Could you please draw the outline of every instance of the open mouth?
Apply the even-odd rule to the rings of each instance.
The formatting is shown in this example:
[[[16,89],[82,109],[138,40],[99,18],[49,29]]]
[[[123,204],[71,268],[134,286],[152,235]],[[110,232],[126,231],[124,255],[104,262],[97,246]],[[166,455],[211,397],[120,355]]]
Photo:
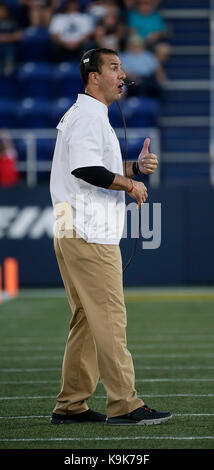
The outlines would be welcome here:
[[[118,89],[120,93],[122,93],[123,85],[123,83],[122,83],[118,85]]]

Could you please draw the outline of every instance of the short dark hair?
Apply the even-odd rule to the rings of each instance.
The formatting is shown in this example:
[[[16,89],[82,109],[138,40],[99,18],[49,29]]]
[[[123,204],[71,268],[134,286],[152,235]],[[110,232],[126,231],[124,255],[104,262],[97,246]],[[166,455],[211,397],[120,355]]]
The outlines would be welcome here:
[[[97,72],[101,75],[101,67],[103,63],[102,56],[102,54],[108,55],[111,54],[118,55],[117,51],[113,50],[114,49],[103,48],[100,48],[96,49],[92,49],[84,53],[80,61],[80,74],[83,82],[85,86],[88,84],[89,73],[93,71],[93,72]]]

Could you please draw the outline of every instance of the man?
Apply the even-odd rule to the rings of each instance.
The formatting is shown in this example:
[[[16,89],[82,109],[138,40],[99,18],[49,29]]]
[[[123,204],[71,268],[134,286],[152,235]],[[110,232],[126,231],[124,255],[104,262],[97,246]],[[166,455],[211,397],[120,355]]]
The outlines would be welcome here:
[[[85,94],[80,94],[75,104],[66,113],[57,126],[58,132],[51,174],[51,194],[57,220],[55,234],[55,251],[68,298],[73,314],[63,362],[61,390],[51,420],[52,424],[82,422],[105,422],[109,424],[148,424],[164,421],[171,417],[169,412],[163,413],[150,409],[137,397],[132,358],[126,346],[126,312],[122,284],[122,266],[119,245],[123,230],[125,205],[124,201],[125,191],[137,201],[139,208],[147,197],[147,190],[142,182],[133,181],[132,177],[138,173],[152,174],[157,167],[157,157],[148,151],[149,139],[146,139],[137,163],[127,162],[125,177],[119,143],[108,119],[108,106],[114,101],[120,98],[125,77],[118,55],[110,49],[95,49],[84,54],[81,60],[80,67],[81,76],[85,85]],[[96,388],[100,376],[107,393],[107,416],[89,409],[86,402]]]
[[[49,28],[50,35],[52,40],[51,45],[53,61],[60,62],[70,60],[79,60],[82,54],[84,45],[90,38],[93,31],[94,26],[92,18],[90,14],[81,12],[80,7],[80,2],[77,0],[69,0],[64,3],[64,12],[56,12],[52,17]]]

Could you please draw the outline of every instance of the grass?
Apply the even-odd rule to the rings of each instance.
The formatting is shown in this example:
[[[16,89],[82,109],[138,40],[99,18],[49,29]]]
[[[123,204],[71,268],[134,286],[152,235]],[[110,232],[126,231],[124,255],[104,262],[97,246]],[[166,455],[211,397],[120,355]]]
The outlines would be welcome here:
[[[136,373],[136,388],[139,394],[149,406],[162,410],[170,410],[174,417],[168,422],[158,426],[134,426],[114,427],[96,424],[54,426],[50,424],[50,417],[60,385],[61,365],[70,318],[70,310],[63,291],[35,291],[21,292],[18,298],[2,304],[0,310],[0,449],[169,449],[214,449],[214,410],[213,406],[214,364],[213,340],[214,336],[214,298],[213,291],[208,292],[196,290],[171,291],[161,290],[153,291],[127,290],[126,297],[128,324],[127,328],[128,348],[132,352]],[[105,413],[106,393],[100,382],[95,393],[88,403],[89,407]]]

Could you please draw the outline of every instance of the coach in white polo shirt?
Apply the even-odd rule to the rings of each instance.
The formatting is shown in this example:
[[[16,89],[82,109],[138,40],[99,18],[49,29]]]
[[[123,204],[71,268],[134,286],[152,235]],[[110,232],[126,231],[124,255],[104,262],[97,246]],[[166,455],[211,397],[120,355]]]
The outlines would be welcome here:
[[[71,202],[75,231],[89,243],[119,244],[122,235],[124,222],[124,191],[110,191],[104,188],[99,188],[73,175],[75,169],[92,167],[94,177],[94,167],[106,168],[112,172],[110,176],[110,185],[114,177],[113,173],[123,175],[122,159],[119,142],[114,131],[109,123],[107,106],[99,100],[85,94],[79,94],[77,101],[62,119],[57,127],[59,132],[56,144],[55,156],[53,161],[51,181],[51,191],[54,205],[62,201],[67,201]]]
[[[84,54],[80,63],[80,73],[85,86],[85,94],[78,95],[77,101],[62,118],[57,127],[58,131],[51,173],[51,195],[56,217],[54,245],[59,267],[73,315],[65,351],[62,370],[62,385],[51,420],[52,424],[83,422],[105,422],[109,424],[131,424],[158,423],[171,417],[170,412],[161,412],[148,408],[137,396],[132,358],[126,346],[126,313],[122,283],[122,266],[119,244],[123,230],[125,205],[124,198],[126,190],[140,205],[147,199],[147,190],[142,182],[132,181],[134,176],[141,173],[152,174],[157,167],[157,157],[149,152],[149,139],[145,140],[144,145],[137,162],[127,162],[125,177],[119,142],[108,120],[108,106],[114,101],[120,98],[125,77],[117,53],[109,49],[95,49]],[[107,393],[106,415],[89,409],[86,402],[95,390],[100,377]]]

